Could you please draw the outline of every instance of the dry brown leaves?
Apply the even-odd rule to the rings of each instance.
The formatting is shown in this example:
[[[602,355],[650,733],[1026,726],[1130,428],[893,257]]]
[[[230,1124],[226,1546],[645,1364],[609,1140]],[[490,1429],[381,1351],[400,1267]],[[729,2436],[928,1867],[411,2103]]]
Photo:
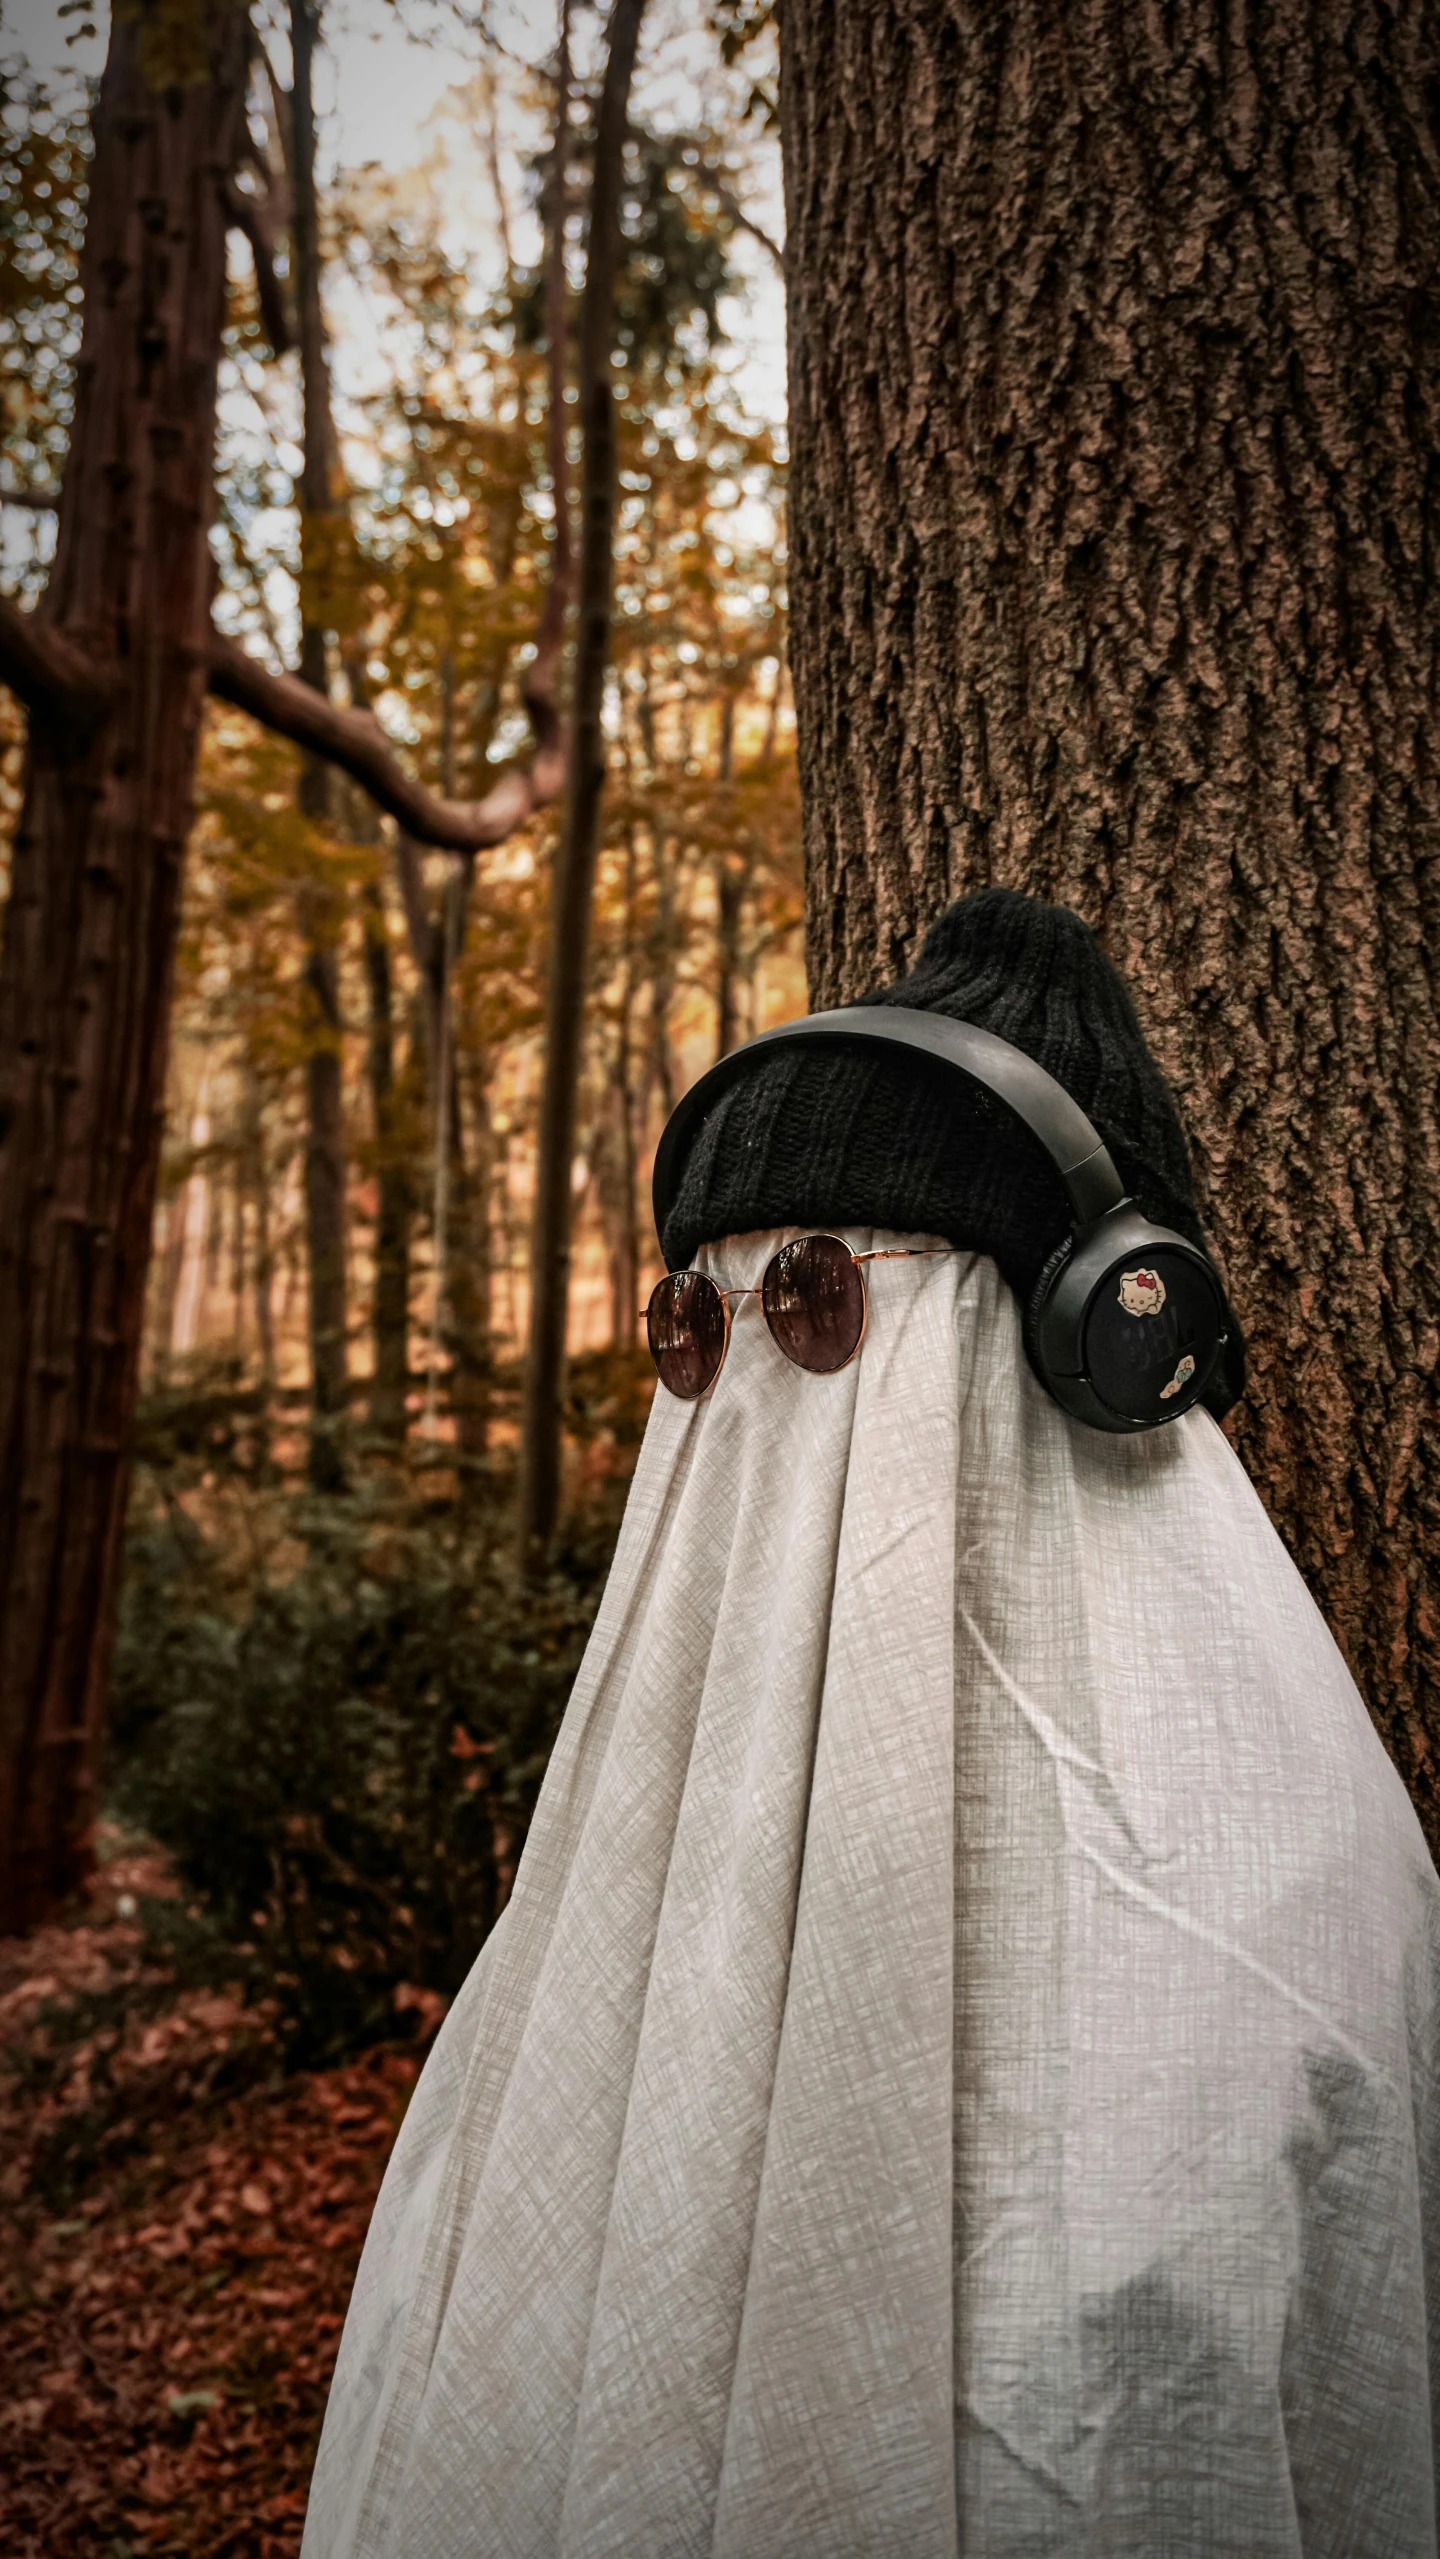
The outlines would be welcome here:
[[[277,2559],[298,2550],[311,2462],[351,2282],[380,2175],[420,2063],[416,2048],[384,2047],[332,2072],[280,2077],[265,2022],[224,1992],[178,1990],[146,1952],[133,1910],[139,1893],[165,1888],[155,1861],[121,1857],[103,1868],[81,1924],[0,1945],[0,2203],[6,2238],[0,2270],[0,2544],[9,2559]]]

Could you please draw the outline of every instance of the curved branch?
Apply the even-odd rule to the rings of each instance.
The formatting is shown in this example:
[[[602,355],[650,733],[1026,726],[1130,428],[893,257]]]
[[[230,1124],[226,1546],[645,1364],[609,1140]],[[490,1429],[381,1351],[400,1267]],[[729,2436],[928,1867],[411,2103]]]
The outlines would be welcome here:
[[[92,660],[65,640],[34,613],[17,606],[12,599],[0,598],[0,678],[33,713],[54,722],[66,721],[87,729],[103,716],[113,697],[113,683]]]
[[[736,226],[753,238],[767,253],[783,277],[785,270],[785,254],[783,246],[748,214],[734,190],[721,174],[701,161],[692,165],[688,172],[705,191],[712,195]]]
[[[567,756],[559,720],[547,721],[531,765],[504,773],[483,800],[463,803],[438,797],[406,772],[372,712],[338,707],[295,676],[272,674],[231,638],[212,630],[208,652],[209,690],[310,752],[343,769],[416,840],[450,851],[468,853],[501,844],[540,807],[554,800],[562,787]]]
[[[225,185],[225,207],[230,224],[244,236],[251,250],[261,323],[272,352],[278,358],[291,351],[296,341],[285,292],[276,265],[278,230],[274,206],[268,197],[251,195],[241,190],[232,178]]]

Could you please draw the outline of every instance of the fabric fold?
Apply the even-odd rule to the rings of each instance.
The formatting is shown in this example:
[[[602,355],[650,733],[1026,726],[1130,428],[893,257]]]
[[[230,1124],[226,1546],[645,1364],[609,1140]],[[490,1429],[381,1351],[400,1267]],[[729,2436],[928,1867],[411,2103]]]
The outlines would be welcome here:
[[[1436,2267],[1436,1881],[1416,1823],[1335,1648],[1222,1435],[1203,1412],[1149,1437],[1110,1441],[1063,1420],[1027,1370],[1014,1300],[986,1259],[955,1253],[869,1265],[870,1325],[860,1358],[831,1379],[793,1369],[744,1297],[713,1393],[689,1407],[658,1393],[614,1565],[506,1912],[442,2030],[396,2143],[347,2320],[306,2527],[304,2559],[1035,2559],[1039,2557],[1429,2559],[1435,2550],[1430,2378]],[[702,1256],[725,1285],[753,1284],[779,1236],[738,1236]],[[845,1228],[857,1249],[901,1239]]]

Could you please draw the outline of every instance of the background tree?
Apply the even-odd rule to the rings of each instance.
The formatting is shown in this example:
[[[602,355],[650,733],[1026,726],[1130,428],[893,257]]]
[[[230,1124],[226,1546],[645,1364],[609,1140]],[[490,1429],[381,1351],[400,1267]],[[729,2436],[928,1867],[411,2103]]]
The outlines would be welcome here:
[[[546,996],[544,1080],[538,1133],[530,1263],[530,1315],[521,1457],[521,1550],[542,1555],[553,1532],[559,1497],[561,1404],[567,1329],[573,1154],[581,1048],[581,1014],[605,771],[602,713],[610,642],[616,466],[615,394],[610,371],[615,338],[615,286],[622,245],[621,205],[628,106],[644,0],[615,0],[595,135],[578,358],[582,450],[578,606],[572,752],[553,878]]]
[[[244,7],[208,0],[181,14],[147,0],[116,17],[98,102],[80,276],[83,331],[51,573],[34,612],[0,603],[0,673],[30,712],[24,807],[15,842],[0,984],[0,1927],[22,1925],[77,1881],[89,1854],[99,1730],[113,1636],[163,1098],[180,883],[204,690],[211,688],[351,774],[416,834],[468,852],[500,841],[558,786],[564,758],[553,703],[532,702],[537,757],[474,803],[443,802],[408,774],[367,712],[338,710],[302,682],[269,673],[209,624],[215,387],[225,314],[225,237],[231,222],[247,232],[262,279],[269,274],[266,207],[234,184],[250,152],[246,116],[251,27]]]
[[[1129,979],[1195,1138],[1203,1203],[1251,1346],[1251,1387],[1234,1433],[1266,1502],[1322,1605],[1435,1836],[1440,1150],[1436,1113],[1437,796],[1433,741],[1440,603],[1433,565],[1440,227],[1431,28],[1423,9],[1283,0],[1240,18],[1208,0],[1160,14],[1038,0],[917,0],[904,10],[846,12],[785,0],[781,100],[787,195],[792,466],[792,652],[804,792],[811,1000],[829,1004],[902,967],[944,901],[993,879],[1066,901],[1088,917]]]
[[[336,557],[346,525],[323,306],[313,81],[322,18],[319,0],[290,0],[292,82],[288,103],[291,256],[302,384],[301,569],[299,677],[319,694],[329,698],[328,640],[337,587]],[[305,975],[307,1010],[305,1205],[312,1392],[310,1463],[312,1480],[323,1489],[343,1480],[335,1423],[347,1404],[346,1262],[344,1128],[341,1087],[338,919],[332,887],[322,872],[302,883],[302,922],[307,944]],[[327,760],[311,754],[302,760],[298,797],[304,814],[324,823],[331,815],[332,773]]]

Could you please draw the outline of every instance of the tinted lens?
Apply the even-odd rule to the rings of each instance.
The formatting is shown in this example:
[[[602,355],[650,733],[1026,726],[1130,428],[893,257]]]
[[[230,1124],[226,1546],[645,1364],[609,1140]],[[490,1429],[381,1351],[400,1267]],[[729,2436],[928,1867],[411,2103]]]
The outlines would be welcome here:
[[[864,1329],[865,1301],[861,1270],[846,1245],[837,1238],[823,1235],[802,1238],[782,1248],[766,1268],[762,1285],[763,1310],[772,1335],[788,1358],[811,1373],[826,1374],[842,1369],[857,1351]]]
[[[726,1348],[726,1317],[724,1300],[715,1284],[704,1274],[691,1270],[669,1275],[658,1283],[646,1307],[649,1346],[661,1381],[670,1393],[684,1400],[694,1400],[705,1392],[718,1374]]]

